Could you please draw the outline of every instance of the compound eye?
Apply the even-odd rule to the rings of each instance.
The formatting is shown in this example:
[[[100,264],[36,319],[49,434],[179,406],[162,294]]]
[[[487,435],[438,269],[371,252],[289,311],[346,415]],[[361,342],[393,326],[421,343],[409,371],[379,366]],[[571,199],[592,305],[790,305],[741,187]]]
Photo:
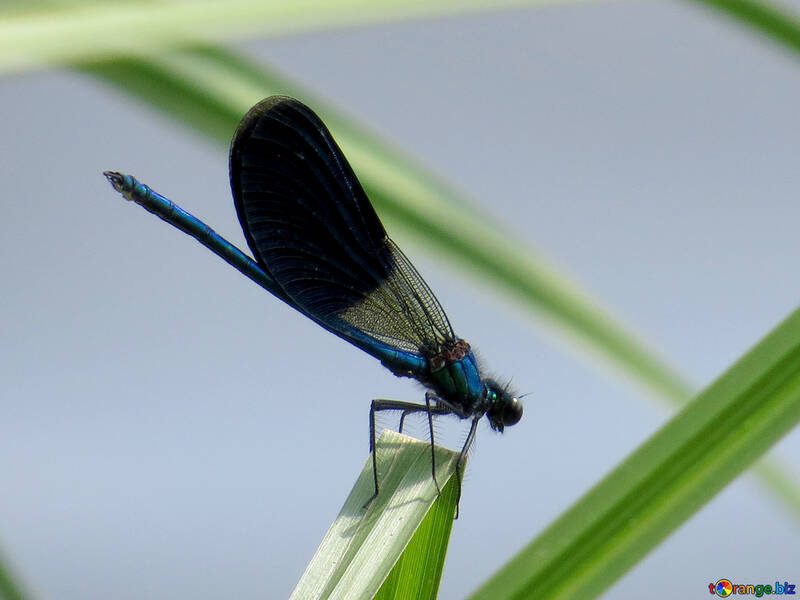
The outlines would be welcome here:
[[[509,402],[504,406],[502,418],[504,426],[510,426],[516,424],[521,420],[523,412],[523,407],[521,402],[516,397],[512,397]]]

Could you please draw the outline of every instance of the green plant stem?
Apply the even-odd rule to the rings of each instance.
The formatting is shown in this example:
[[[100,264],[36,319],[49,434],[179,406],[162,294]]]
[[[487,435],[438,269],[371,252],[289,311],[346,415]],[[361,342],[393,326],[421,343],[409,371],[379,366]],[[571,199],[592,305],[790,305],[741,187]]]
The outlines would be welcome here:
[[[596,597],[764,453],[800,421],[800,308],[687,406],[522,551],[472,596],[471,600],[535,598],[539,600]]]

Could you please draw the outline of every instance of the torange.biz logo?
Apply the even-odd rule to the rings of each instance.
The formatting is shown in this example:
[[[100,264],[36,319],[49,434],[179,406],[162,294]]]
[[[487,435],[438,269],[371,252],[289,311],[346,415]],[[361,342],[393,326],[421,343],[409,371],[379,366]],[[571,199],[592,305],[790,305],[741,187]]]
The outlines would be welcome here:
[[[752,595],[759,598],[765,595],[795,595],[795,585],[785,581],[782,583],[777,581],[773,584],[737,584],[725,579],[721,579],[714,583],[709,583],[708,588],[710,594],[725,598],[734,595]]]

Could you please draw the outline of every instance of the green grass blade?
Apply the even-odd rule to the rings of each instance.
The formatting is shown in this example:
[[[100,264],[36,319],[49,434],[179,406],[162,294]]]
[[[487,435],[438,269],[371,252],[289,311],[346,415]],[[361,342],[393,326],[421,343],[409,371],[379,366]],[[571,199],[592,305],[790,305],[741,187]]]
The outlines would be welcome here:
[[[778,496],[782,498],[789,514],[800,524],[800,482],[797,477],[790,476],[791,469],[785,465],[775,456],[762,459],[756,466],[754,470],[758,475],[761,482]]]
[[[792,52],[800,54],[800,19],[786,9],[774,4],[757,0],[692,0],[695,2],[710,7],[717,12],[734,20],[740,24],[776,42]]]
[[[19,585],[12,576],[9,569],[2,559],[2,555],[0,555],[0,600],[25,600],[26,596]]]
[[[435,598],[437,592],[456,506],[457,483],[454,473],[458,453],[437,447],[437,479],[443,487],[439,497],[430,472],[430,444],[390,431],[385,431],[376,444],[381,487],[380,495],[364,510],[363,506],[373,493],[372,462],[369,458],[338,516],[331,526],[293,593],[291,599],[350,600],[379,598],[383,600],[413,598]]]
[[[488,216],[473,208],[464,211],[467,200],[400,152],[396,151],[359,126],[279,74],[253,65],[241,58],[213,48],[197,48],[194,52],[174,54],[147,63],[133,60],[83,67],[84,71],[111,82],[161,110],[226,144],[241,117],[251,105],[263,97],[275,93],[285,93],[303,98],[320,112],[347,155],[380,215],[392,231],[401,230],[447,254],[451,259],[476,272],[485,280],[492,281],[527,307],[535,309],[564,332],[645,386],[676,404],[690,398],[691,389],[670,366],[585,293],[556,272],[533,251],[504,233]]]
[[[171,2],[155,3],[146,1],[109,4],[86,2],[43,8],[33,11],[22,3],[9,3],[0,22],[0,72],[27,69],[46,64],[68,65],[81,61],[123,56],[154,57],[169,49],[204,42],[291,34],[300,32],[436,16],[500,10],[520,6],[562,2],[566,0],[501,0],[491,3],[480,0],[429,0],[425,2],[405,0],[343,0],[335,3],[323,0],[307,0],[292,2],[277,0],[230,0],[224,3],[204,0],[193,2]],[[796,53],[800,51],[800,22],[795,15],[779,5],[761,0],[693,0],[737,21],[752,30]]]
[[[593,598],[601,593],[758,458],[800,421],[800,312],[799,308],[645,443],[530,544],[472,596],[470,600]]]
[[[259,99],[277,92],[301,97],[320,110],[353,164],[375,206],[391,230],[400,229],[446,254],[452,261],[497,283],[493,286],[544,316],[563,334],[616,367],[618,371],[676,407],[683,404],[691,395],[691,387],[663,360],[601,308],[596,301],[554,271],[530,249],[502,233],[490,218],[473,210],[460,210],[468,201],[411,160],[303,90],[283,76],[228,51],[213,47],[198,47],[190,51],[167,55],[155,61],[124,60],[81,67],[83,71],[110,83],[225,145],[244,112]],[[800,486],[776,466],[766,461],[756,468],[759,478],[800,522]]]
[[[314,30],[356,26],[374,23],[475,12],[488,12],[520,6],[563,2],[567,0],[496,0],[490,4],[482,0],[336,0],[225,0],[195,0],[191,2],[155,2],[147,1],[116,3],[89,2],[42,8],[22,14],[7,14],[0,22],[0,72],[23,70],[46,65],[68,65],[81,61],[124,56],[154,58],[168,50],[200,42],[241,40],[250,37],[281,36]]]
[[[454,476],[442,487],[442,495],[434,504],[378,593],[375,600],[434,600],[437,595],[450,535],[454,520],[454,512],[458,491],[457,481]]]

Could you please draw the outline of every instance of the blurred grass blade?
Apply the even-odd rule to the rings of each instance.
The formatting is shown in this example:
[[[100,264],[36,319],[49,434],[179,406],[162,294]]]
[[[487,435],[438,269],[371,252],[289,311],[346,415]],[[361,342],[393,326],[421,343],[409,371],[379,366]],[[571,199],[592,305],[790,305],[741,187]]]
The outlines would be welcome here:
[[[800,55],[800,19],[786,8],[772,3],[755,0],[693,0],[693,2],[712,8],[718,13],[733,19],[746,28],[756,31],[768,38],[782,45],[787,49]]]
[[[483,280],[493,280],[496,288],[542,315],[561,333],[616,367],[618,371],[676,407],[683,404],[691,395],[691,387],[662,359],[599,306],[598,302],[557,274],[528,247],[504,233],[486,216],[473,208],[463,210],[467,200],[409,158],[389,147],[363,128],[283,76],[231,52],[206,46],[167,55],[152,61],[127,60],[87,65],[80,70],[110,83],[226,146],[242,115],[261,98],[277,92],[301,98],[321,114],[348,156],[374,205],[391,231],[401,231],[437,248],[457,264],[478,272]],[[757,468],[761,480],[796,519],[800,521],[800,486],[776,465],[769,463]]]
[[[11,575],[7,561],[3,560],[2,554],[0,554],[0,600],[25,600],[26,596],[19,585]]]
[[[423,599],[436,597],[455,511],[457,488],[454,472],[458,453],[437,447],[437,479],[443,487],[439,497],[431,475],[430,444],[390,431],[385,431],[376,444],[381,487],[379,496],[364,510],[363,505],[373,492],[372,461],[368,459],[355,485],[291,596],[292,600],[320,600]]]
[[[48,65],[68,65],[80,61],[123,56],[154,58],[168,50],[202,42],[241,41],[249,37],[282,36],[304,32],[426,17],[501,10],[513,7],[576,0],[495,0],[489,3],[484,0],[323,0],[195,0],[191,2],[154,2],[145,0],[112,3],[88,2],[43,8],[34,3],[37,10],[20,14],[18,9],[0,20],[0,72],[22,70]]]
[[[10,2],[0,13],[0,72],[22,70],[48,65],[68,65],[81,61],[126,56],[152,59],[168,50],[199,43],[289,34],[399,20],[476,12],[487,12],[517,7],[568,1],[559,0],[439,0],[296,0],[289,2],[282,0],[196,0],[192,2],[156,2],[142,0],[115,3],[77,2],[51,7],[37,3],[30,4],[34,9],[22,10],[20,2]],[[800,24],[793,14],[779,5],[761,0],[692,0],[730,17],[747,27],[795,52],[800,52]]]
[[[470,600],[583,598],[597,597],[633,565],[698,510],[800,421],[800,309],[796,311],[579,501],[516,556],[474,595]]]
[[[146,63],[130,60],[124,62],[86,66],[82,70],[110,82],[227,145],[240,117],[256,102],[269,94],[282,93],[302,98],[321,115],[342,147],[381,217],[393,232],[399,230],[447,254],[451,259],[493,281],[528,307],[536,309],[554,325],[645,386],[674,402],[681,403],[690,397],[691,389],[664,361],[586,294],[557,273],[532,250],[506,234],[486,215],[474,207],[463,209],[469,203],[463,196],[440,181],[408,157],[394,150],[358,125],[275,72],[254,66],[246,60],[212,48],[197,48],[194,52],[173,54]]]

